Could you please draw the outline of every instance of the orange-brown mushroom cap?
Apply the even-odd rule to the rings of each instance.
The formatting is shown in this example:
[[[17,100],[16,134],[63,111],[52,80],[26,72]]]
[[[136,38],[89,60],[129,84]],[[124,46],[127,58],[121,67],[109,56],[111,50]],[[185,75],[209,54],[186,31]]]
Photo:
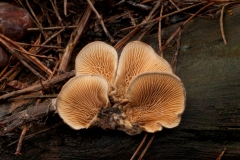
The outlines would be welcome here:
[[[186,95],[184,87],[180,79],[176,76],[172,74],[165,72],[151,72],[145,73],[139,75],[133,79],[128,88],[126,96],[130,103],[126,107],[126,111],[127,119],[133,124],[138,124],[144,130],[148,132],[154,132],[162,130],[162,127],[171,128],[178,126],[180,122],[181,118],[181,114],[183,113],[185,106],[185,99]]]
[[[106,79],[109,83],[109,84],[113,84],[116,74],[117,67],[118,63],[118,58],[116,50],[111,46],[103,42],[99,41],[95,41],[95,42],[90,43],[83,48],[79,53],[76,58],[75,63],[76,76],[88,74],[95,74],[100,75]]]
[[[122,52],[120,58],[118,66],[116,79],[115,82],[115,87],[117,88],[116,93],[116,97],[122,98],[126,98],[125,97],[126,90],[130,82],[133,78],[139,74],[146,72],[153,71],[160,71],[164,72],[173,73],[170,65],[165,59],[161,57],[156,54],[152,47],[145,43],[138,41],[134,41],[129,43],[124,47]]]
[[[82,76],[78,76],[74,77],[67,82],[63,87],[61,91],[58,95],[56,104],[58,113],[65,123],[67,123],[71,128],[76,129],[88,128],[91,124],[96,118],[100,108],[107,107],[109,103],[108,96],[108,84],[106,80],[100,76],[96,75],[86,75]]]

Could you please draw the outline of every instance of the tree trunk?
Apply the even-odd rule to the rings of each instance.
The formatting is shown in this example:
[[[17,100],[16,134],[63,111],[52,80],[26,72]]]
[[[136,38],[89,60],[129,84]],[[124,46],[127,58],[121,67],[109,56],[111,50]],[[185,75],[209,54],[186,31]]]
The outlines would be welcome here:
[[[240,7],[236,7],[233,11],[233,16],[226,12],[224,18],[224,29],[228,45],[224,45],[221,35],[219,23],[219,19],[213,20],[209,20],[197,18],[187,24],[182,33],[180,53],[178,60],[178,65],[176,74],[181,78],[185,86],[187,94],[186,108],[179,126],[173,129],[163,129],[163,131],[156,133],[154,140],[144,156],[144,159],[152,160],[159,159],[181,159],[185,160],[192,159],[216,159],[225,148],[227,149],[221,160],[228,159],[240,159],[240,43]],[[38,134],[30,129],[29,133],[36,133],[28,135],[23,143],[22,150],[22,155],[18,157],[14,155],[16,144],[7,147],[7,145],[17,139],[18,134],[14,134],[0,137],[0,159],[81,159],[85,160],[96,159],[116,159],[123,160],[130,159],[132,155],[140,143],[145,133],[134,136],[130,136],[120,131],[107,131],[97,128],[92,129],[75,131],[64,124],[57,127],[54,126],[59,119],[54,115],[48,117],[49,124],[45,124],[43,128],[51,128],[49,131]],[[153,46],[157,47],[157,35],[147,35],[144,41]],[[168,37],[175,31],[177,24],[163,30],[163,38]],[[169,47],[164,53],[164,57],[169,61],[175,52],[175,47]],[[37,122],[35,126],[41,126],[41,122]],[[147,141],[149,140],[152,134],[149,134]]]

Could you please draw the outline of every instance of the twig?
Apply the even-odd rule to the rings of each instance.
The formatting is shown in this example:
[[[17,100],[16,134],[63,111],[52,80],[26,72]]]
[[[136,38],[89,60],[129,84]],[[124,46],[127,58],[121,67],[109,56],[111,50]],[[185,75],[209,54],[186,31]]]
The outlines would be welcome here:
[[[223,2],[221,3],[228,2],[235,2],[239,0],[208,0],[211,2]]]
[[[64,0],[64,15],[67,16],[67,0]]]
[[[1,79],[0,77],[0,82],[1,82],[12,73],[16,70],[16,68],[21,68],[21,66],[19,67],[20,63],[18,62],[15,66],[10,69],[5,75],[0,75]]]
[[[91,14],[92,10],[90,6],[88,6],[79,23],[78,24],[78,25],[74,32],[72,32],[71,37],[69,41],[67,47],[66,45],[65,52],[63,54],[62,59],[59,66],[59,70],[62,71],[66,71],[67,67],[71,57],[71,55],[79,39],[83,32],[83,28],[84,29]]]
[[[128,15],[131,21],[131,23],[134,27],[136,25],[135,21],[130,12]]]
[[[57,0],[54,0],[54,4],[52,0],[50,0],[51,3],[54,11],[58,19],[60,24],[63,26],[61,17],[60,16],[57,8],[56,1]]]
[[[180,10],[178,6],[171,0],[169,0],[172,5],[178,10]]]
[[[0,73],[0,78],[1,76],[0,83],[3,76],[6,72],[9,66],[9,65],[5,66],[4,68]],[[9,60],[8,64],[10,62]]]
[[[33,20],[39,28],[40,31],[43,35],[46,40],[47,37],[45,32],[43,32],[42,28],[43,28],[40,22],[39,22],[37,17],[32,9],[31,5],[29,4],[28,0],[26,0],[26,3],[28,7],[34,18],[34,20],[32,17]],[[24,6],[23,4],[22,6]]]
[[[5,75],[4,77],[6,78],[7,77],[7,81],[6,82],[12,81],[17,75],[21,70],[23,68],[22,64],[20,67],[15,67],[17,68],[13,67],[16,69],[11,69],[10,71],[14,72],[9,76],[8,77]],[[0,90],[2,90],[6,87],[6,83],[4,83],[0,86]]]
[[[135,151],[130,160],[133,160],[141,148],[145,141],[148,135],[148,133],[146,133],[138,147]]]
[[[31,53],[35,55],[36,55],[36,51],[41,47],[32,47],[29,49],[29,53]],[[34,45],[40,45],[41,43],[41,37],[42,37],[40,33],[37,39],[33,44]]]
[[[57,95],[59,94],[52,94],[50,95],[35,95],[31,96],[31,95],[22,96],[14,98],[11,98],[7,99],[7,102],[17,101],[21,100],[36,99],[40,99],[53,98],[57,98]],[[39,92],[41,92],[40,90]]]
[[[152,2],[156,0],[142,0],[141,4],[142,2],[142,4]]]
[[[52,73],[49,77],[48,79],[52,79],[52,78],[56,71],[60,63],[60,61],[58,60],[54,68]]]
[[[139,156],[138,160],[142,160],[143,157],[147,150],[151,144],[155,136],[155,134],[153,134],[147,145],[144,149],[140,156]]]
[[[34,92],[38,91],[42,89],[42,86],[46,87],[45,88],[53,86],[55,84],[70,78],[74,76],[75,75],[75,71],[73,70],[74,71],[64,73],[64,74],[57,76],[49,80],[43,81],[42,84],[43,85],[39,84],[38,84],[25,88],[21,90],[14,91],[3,95],[1,97],[0,95],[0,100],[2,100],[12,97],[19,96],[17,95],[25,94],[30,92]]]
[[[115,41],[108,31],[107,28],[106,28],[101,16],[100,15],[93,5],[91,1],[92,0],[87,0],[88,3],[96,15],[101,24],[103,29],[105,33],[109,38],[111,42],[111,43],[115,43]]]
[[[133,11],[127,11],[121,14],[114,15],[103,21],[106,23],[106,22],[111,23],[115,21],[117,20],[115,19],[118,19],[127,15],[131,15],[129,14],[133,13]]]
[[[65,31],[65,30],[67,26],[64,26],[61,28],[62,29],[52,35],[47,39],[45,39],[47,40],[40,45],[44,45],[51,41],[52,39],[62,32]]]
[[[161,38],[162,33],[161,35],[161,20],[162,22],[161,18],[159,21],[158,32],[158,37],[159,51],[161,50],[162,43]],[[164,5],[162,3],[160,11],[160,18],[162,15]],[[162,57],[163,57],[163,52],[159,55]]]
[[[38,45],[32,44],[22,43],[18,42],[19,45],[26,46],[37,47],[50,48],[59,49],[63,49],[64,47],[59,46],[45,45]]]
[[[60,26],[50,27],[46,27],[42,28],[42,30],[56,30],[65,28],[66,29],[73,29],[78,27],[74,25],[75,26]],[[31,31],[38,31],[41,29],[38,28],[29,28],[26,30]]]
[[[40,83],[42,89],[40,90],[46,90],[46,89],[43,84],[42,81],[42,79],[39,79],[39,83]]]
[[[26,124],[23,129],[20,136],[17,146],[16,150],[15,155],[21,155],[21,149],[23,140],[28,129],[30,124]]]
[[[227,45],[226,37],[225,37],[223,23],[223,16],[224,10],[227,5],[231,4],[232,3],[228,3],[224,5],[223,6],[221,10],[220,23],[221,34],[225,45]]]
[[[22,53],[30,56],[43,58],[48,59],[55,59],[56,61],[56,58],[54,57],[50,57],[42,55],[40,55],[32,54],[27,52],[27,53],[22,51],[15,48],[12,48],[15,50]],[[52,72],[51,73],[52,75]]]
[[[127,0],[124,2],[136,8],[147,11],[152,9],[153,8],[149,5],[144,4],[134,1],[136,2],[133,1]]]
[[[223,150],[217,158],[216,160],[221,160],[222,156],[223,156],[226,150],[225,146]]]
[[[179,34],[177,41],[177,48],[175,53],[172,59],[171,65],[173,69],[174,74],[175,73],[177,68],[177,61],[180,50],[181,41],[182,29],[181,31],[180,29]]]

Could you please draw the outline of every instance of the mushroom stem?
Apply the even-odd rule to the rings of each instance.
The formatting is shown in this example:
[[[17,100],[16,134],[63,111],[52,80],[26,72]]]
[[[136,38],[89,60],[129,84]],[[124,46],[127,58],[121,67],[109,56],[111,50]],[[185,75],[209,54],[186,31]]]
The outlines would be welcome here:
[[[139,125],[134,123],[135,124],[130,123],[125,114],[126,113],[122,111],[122,105],[117,105],[119,106],[114,105],[116,106],[114,107],[101,108],[98,114],[96,119],[93,122],[92,120],[91,126],[98,127],[100,127],[106,130],[106,129],[110,129],[119,130],[123,131],[130,135],[135,135],[141,133],[142,130]]]

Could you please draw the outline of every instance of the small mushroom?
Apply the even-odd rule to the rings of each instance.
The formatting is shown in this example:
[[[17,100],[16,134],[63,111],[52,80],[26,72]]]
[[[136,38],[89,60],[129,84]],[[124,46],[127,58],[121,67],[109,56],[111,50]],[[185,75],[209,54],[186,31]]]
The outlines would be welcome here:
[[[161,57],[156,54],[152,47],[145,43],[138,41],[134,41],[129,43],[124,47],[124,48],[121,54],[117,71],[117,74],[115,82],[115,88],[117,88],[116,93],[114,93],[116,97],[121,98],[125,98],[126,89],[133,78],[137,75],[145,72],[154,71],[162,71],[170,73],[173,73],[170,65],[165,59]]]
[[[100,109],[109,105],[108,95],[108,84],[106,80],[100,76],[96,75],[85,75],[83,76],[77,76],[71,79],[63,86],[61,91],[58,95],[56,104],[58,113],[65,123],[69,125],[71,128],[76,129],[89,128],[94,122]]]
[[[151,133],[162,130],[162,127],[171,128],[175,127],[179,125],[181,118],[181,114],[184,112],[186,95],[184,87],[180,79],[176,76],[172,74],[165,72],[149,72],[138,75],[134,78],[128,87],[126,96],[129,102],[125,107],[124,105],[126,115],[129,122],[134,125],[138,125],[144,130]]]
[[[118,58],[116,50],[111,46],[103,42],[99,41],[95,41],[95,42],[90,43],[83,48],[79,53],[76,58],[75,63],[76,76],[88,74],[95,74],[103,76],[108,82],[111,86],[113,84],[116,74],[117,67],[118,63]]]

